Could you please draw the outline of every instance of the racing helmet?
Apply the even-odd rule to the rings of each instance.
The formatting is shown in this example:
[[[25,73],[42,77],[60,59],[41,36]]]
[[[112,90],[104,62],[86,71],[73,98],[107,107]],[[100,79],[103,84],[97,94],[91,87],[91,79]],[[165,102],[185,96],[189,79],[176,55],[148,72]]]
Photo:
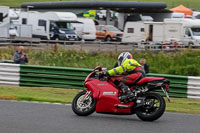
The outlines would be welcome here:
[[[118,57],[118,66],[120,66],[124,61],[128,59],[132,59],[132,54],[128,52],[122,52]]]

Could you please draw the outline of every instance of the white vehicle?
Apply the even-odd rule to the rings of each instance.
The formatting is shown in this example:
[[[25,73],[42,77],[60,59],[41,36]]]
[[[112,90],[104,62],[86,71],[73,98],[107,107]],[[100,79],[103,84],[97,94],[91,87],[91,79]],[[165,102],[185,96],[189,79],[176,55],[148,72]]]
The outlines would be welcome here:
[[[174,12],[172,13],[171,14],[171,18],[184,18],[185,16],[185,14],[183,13]]]
[[[68,12],[48,12],[42,13],[34,11],[29,11],[31,12],[21,12],[19,15],[19,23],[23,25],[32,25],[32,36],[36,38],[47,39],[58,40],[62,40],[75,41],[79,40],[78,36],[75,32],[73,27],[71,23],[73,22],[77,22],[77,17],[74,13]]]
[[[10,23],[9,32],[10,37],[18,37],[19,35],[16,28],[15,27],[12,23]]]
[[[135,22],[127,22],[125,26],[122,42],[131,43],[149,42],[158,43],[168,43],[172,41],[178,42],[180,44],[187,44],[200,45],[200,20],[194,19],[175,18],[173,19],[165,19],[164,22],[145,22],[141,21]]]
[[[9,7],[5,6],[0,6],[0,29],[1,33],[0,31],[0,37],[8,38],[9,36],[9,25],[10,21],[9,14]]]
[[[10,23],[9,26],[9,34],[11,38],[18,37],[19,35],[15,25],[14,24],[15,20],[16,22],[18,18],[19,17],[15,10],[14,9],[10,9],[9,12]]]
[[[199,19],[200,19],[200,12],[194,11],[193,13],[193,17]]]
[[[100,11],[96,11],[98,12],[96,13],[99,19],[101,19],[105,20],[106,18],[106,10],[98,10]]]
[[[94,21],[92,19],[84,18],[79,18],[76,20],[82,23],[73,23],[74,28],[75,26],[76,31],[80,37],[84,40],[88,41],[92,41],[96,40],[96,29]]]

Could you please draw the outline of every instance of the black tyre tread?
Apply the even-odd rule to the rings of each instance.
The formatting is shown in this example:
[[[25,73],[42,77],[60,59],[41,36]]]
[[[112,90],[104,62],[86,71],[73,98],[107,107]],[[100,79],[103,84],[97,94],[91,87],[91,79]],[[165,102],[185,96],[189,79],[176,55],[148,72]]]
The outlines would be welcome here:
[[[151,93],[153,92],[149,93],[145,96],[151,96],[149,95],[153,96],[152,95],[157,97],[160,101],[160,106],[161,106],[158,111],[154,114],[153,115],[145,116],[138,110],[136,112],[137,117],[144,121],[152,121],[156,120],[162,116],[165,111],[166,105],[164,98],[159,94],[155,93]]]
[[[108,38],[110,38],[112,42],[112,38],[109,36],[108,35],[105,39],[105,41],[108,41]]]
[[[96,107],[96,100],[94,99],[93,98],[94,102],[94,103],[91,109],[85,112],[80,112],[82,111],[77,110],[76,105],[76,103],[79,97],[85,94],[87,92],[84,90],[82,91],[75,96],[72,103],[72,109],[74,113],[80,116],[87,116],[91,114],[95,111]]]

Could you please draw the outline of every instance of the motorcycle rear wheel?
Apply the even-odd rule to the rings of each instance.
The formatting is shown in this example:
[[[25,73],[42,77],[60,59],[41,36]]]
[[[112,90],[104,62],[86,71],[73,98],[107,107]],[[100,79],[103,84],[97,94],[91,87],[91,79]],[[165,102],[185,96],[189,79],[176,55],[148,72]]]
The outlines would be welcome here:
[[[84,98],[83,100],[84,95],[88,92],[84,90],[77,94],[73,100],[72,105],[72,109],[74,113],[80,116],[87,116],[91,114],[95,111],[96,107],[96,100],[91,96],[87,97],[89,98],[84,100]]]
[[[159,94],[155,93],[148,93],[144,96],[146,97],[145,102],[146,100],[146,105],[143,106],[138,109],[137,109],[136,113],[137,117],[144,121],[152,121],[156,120],[162,116],[165,111],[166,105],[164,98]]]

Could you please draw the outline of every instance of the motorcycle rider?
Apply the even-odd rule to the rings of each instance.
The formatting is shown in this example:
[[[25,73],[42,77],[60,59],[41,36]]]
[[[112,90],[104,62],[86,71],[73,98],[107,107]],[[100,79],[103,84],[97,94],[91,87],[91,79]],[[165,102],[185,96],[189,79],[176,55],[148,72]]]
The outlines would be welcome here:
[[[141,66],[137,61],[133,59],[131,54],[128,52],[122,52],[118,57],[118,61],[114,68],[108,71],[103,71],[100,75],[99,74],[100,78],[105,77],[103,76],[109,77],[117,75],[125,75],[121,77],[115,79],[114,83],[120,88],[125,95],[121,97],[120,96],[120,100],[124,100],[128,98],[130,98],[134,99],[135,97],[135,96],[131,90],[129,89],[128,85],[134,84],[138,82],[138,81],[144,77],[145,77],[145,74]]]

